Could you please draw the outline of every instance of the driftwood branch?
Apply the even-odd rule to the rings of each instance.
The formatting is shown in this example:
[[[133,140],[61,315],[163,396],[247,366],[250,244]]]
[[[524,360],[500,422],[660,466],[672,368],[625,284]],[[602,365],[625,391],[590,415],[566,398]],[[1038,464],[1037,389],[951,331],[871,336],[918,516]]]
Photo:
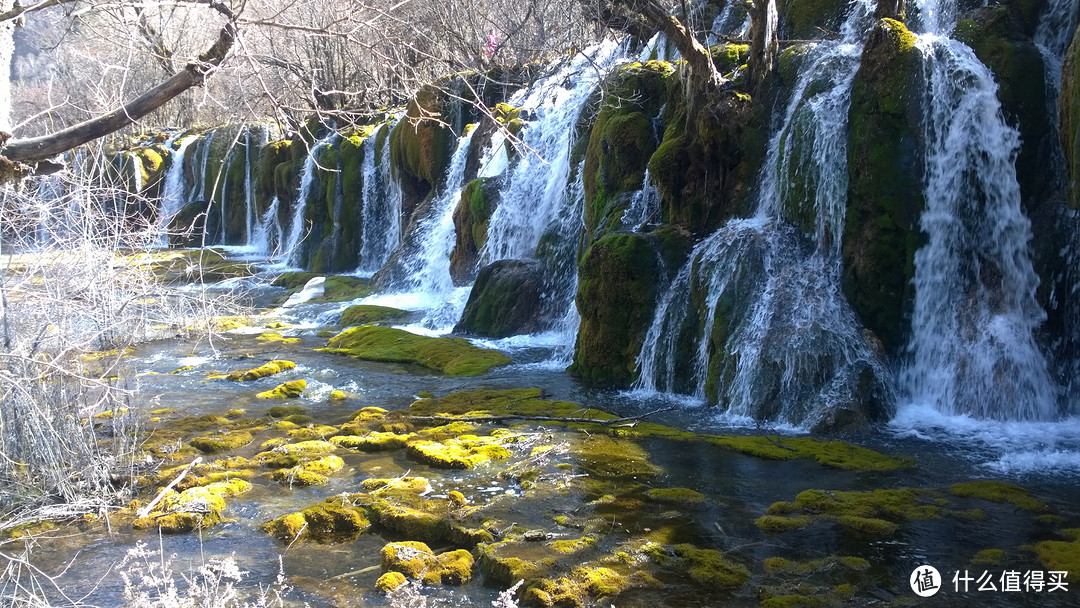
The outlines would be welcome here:
[[[135,122],[192,87],[201,85],[205,79],[224,59],[232,47],[238,33],[233,22],[229,20],[220,31],[218,39],[210,49],[171,78],[147,91],[132,101],[113,111],[45,136],[9,141],[1,153],[10,160],[25,163],[40,161],[116,131]]]
[[[202,457],[197,457],[171,482],[166,487],[161,490],[155,499],[142,508],[137,511],[137,517],[144,518],[148,516],[155,506],[163,499],[167,492],[177,485],[187,474],[192,468],[202,462]]]
[[[676,404],[666,407],[656,409],[639,415],[607,419],[600,419],[584,417],[569,417],[534,415],[516,414],[498,415],[500,414],[468,416],[464,417],[439,415],[425,416],[409,415],[410,420],[425,422],[451,422],[455,421],[474,422],[501,422],[513,420],[570,423],[592,423],[606,426],[640,420],[647,417],[676,409]]]

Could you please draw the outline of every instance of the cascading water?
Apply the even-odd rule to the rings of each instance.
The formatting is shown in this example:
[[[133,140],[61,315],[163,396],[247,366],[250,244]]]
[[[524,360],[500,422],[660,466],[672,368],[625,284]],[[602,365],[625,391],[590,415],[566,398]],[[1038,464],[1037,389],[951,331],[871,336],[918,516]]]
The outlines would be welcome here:
[[[661,201],[659,193],[651,181],[649,173],[646,168],[642,189],[632,195],[630,203],[622,217],[622,225],[629,230],[636,230],[649,221],[658,219]]]
[[[948,37],[956,20],[951,8],[933,0],[919,4],[926,32],[918,37],[917,46],[924,54],[928,79],[926,128],[926,207],[919,222],[928,242],[915,253],[915,298],[909,347],[910,360],[899,376],[906,399],[916,404],[928,404],[945,414],[966,414],[979,418],[1026,420],[1051,420],[1057,415],[1057,389],[1034,334],[1046,316],[1034,297],[1039,281],[1029,256],[1030,223],[1021,210],[1015,165],[1020,135],[1004,121],[993,76],[968,47]]]
[[[874,7],[869,1],[853,1],[839,41],[824,41],[809,51],[780,127],[770,140],[755,218],[733,220],[697,245],[660,302],[638,358],[639,377],[634,387],[647,391],[681,392],[725,405],[729,415],[771,419],[800,424],[815,424],[838,408],[853,407],[871,399],[885,406],[891,399],[887,370],[865,337],[839,286],[840,263],[839,242],[846,201],[846,125],[852,81],[858,68],[862,45]],[[814,218],[813,245],[808,247],[795,230],[780,219],[787,211],[808,207]],[[791,176],[800,178],[803,188],[792,188]]]
[[[330,134],[314,143],[309,150],[301,172],[301,181],[293,207],[289,230],[280,252],[282,264],[286,266],[296,266],[300,263],[297,257],[300,252],[299,246],[305,235],[304,219],[309,195],[315,179],[315,172],[319,166],[317,160],[320,148],[330,146],[339,135],[336,131]]]
[[[273,258],[277,247],[281,245],[283,238],[282,230],[278,220],[278,215],[280,204],[278,197],[274,196],[269,206],[256,223],[248,243],[253,252],[262,257]]]
[[[433,200],[427,215],[420,221],[401,246],[405,254],[397,257],[400,270],[392,295],[378,296],[377,300],[408,308],[425,310],[425,315],[418,325],[439,334],[449,332],[460,317],[469,288],[455,288],[450,277],[450,257],[454,244],[454,229],[453,214],[460,200],[464,186],[466,159],[476,129],[470,129],[467,134],[459,139],[450,161],[442,190]]]
[[[380,156],[383,162],[376,164],[376,143],[378,138],[374,133],[363,142],[363,189],[360,262],[356,273],[362,276],[370,276],[385,264],[399,244],[401,235],[401,215],[402,195],[400,187],[392,177],[390,158],[390,138],[386,137]],[[381,128],[391,130],[395,124],[390,123]]]
[[[608,41],[577,55],[560,69],[540,80],[530,88],[521,103],[521,117],[528,117],[521,131],[522,154],[510,171],[500,195],[500,203],[491,216],[487,241],[481,254],[482,263],[487,264],[496,260],[532,257],[541,235],[551,221],[571,210],[566,191],[570,168],[570,149],[573,143],[574,127],[582,109],[599,83],[623,53],[621,45]]]
[[[160,244],[165,247],[168,243],[168,236],[166,232],[170,221],[189,201],[188,196],[189,192],[185,177],[184,161],[188,147],[197,141],[196,137],[181,138],[171,155],[171,161],[163,182],[158,224],[162,235]],[[175,137],[166,142],[166,147],[171,149],[175,141]]]

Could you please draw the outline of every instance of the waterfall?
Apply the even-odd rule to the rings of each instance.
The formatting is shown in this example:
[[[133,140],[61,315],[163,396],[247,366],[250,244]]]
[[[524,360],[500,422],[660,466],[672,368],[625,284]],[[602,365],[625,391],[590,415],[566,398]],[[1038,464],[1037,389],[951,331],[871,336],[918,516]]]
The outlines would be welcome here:
[[[787,108],[769,144],[755,217],[735,219],[699,243],[662,297],[638,358],[637,390],[689,393],[702,400],[719,401],[730,415],[774,419],[802,425],[819,421],[835,408],[856,407],[869,398],[889,403],[888,371],[863,332],[840,288],[840,242],[847,194],[846,134],[851,88],[874,7],[870,1],[853,1],[839,41],[823,41],[809,51]],[[784,210],[805,208],[812,209],[815,230],[810,244],[780,218]],[[805,180],[805,201],[788,181],[793,174]]]
[[[170,164],[163,181],[158,225],[160,226],[161,238],[160,245],[168,246],[168,236],[167,232],[170,221],[189,201],[188,196],[189,192],[185,177],[184,164],[186,152],[189,146],[199,139],[195,136],[181,138],[172,155]],[[171,149],[179,135],[166,142],[166,147]]]
[[[357,274],[369,276],[386,264],[390,256],[399,245],[401,234],[401,216],[402,194],[399,184],[393,179],[390,160],[390,136],[385,137],[381,153],[382,162],[377,165],[376,130],[363,143],[363,189],[360,263],[357,269]],[[382,127],[389,132],[395,123],[388,123]]]
[[[295,266],[299,264],[296,256],[300,251],[299,246],[305,236],[304,223],[306,208],[311,189],[315,179],[315,172],[319,167],[316,157],[321,147],[328,146],[339,136],[335,130],[322,139],[314,142],[309,150],[301,172],[301,182],[298,188],[297,197],[293,205],[290,227],[284,244],[280,251],[282,263],[287,266]]]
[[[276,248],[281,246],[283,236],[281,227],[278,221],[278,212],[280,205],[278,197],[274,196],[271,203],[261,217],[257,219],[247,243],[255,253],[263,256],[272,257]]]
[[[197,171],[193,176],[199,185],[198,194],[190,200],[192,201],[207,201],[206,183],[207,167],[209,160],[210,150],[216,131],[214,130],[208,130],[202,139],[199,146],[196,151],[196,161],[195,168]],[[200,160],[198,155],[201,151],[202,156]]]
[[[630,202],[621,219],[624,228],[631,230],[637,230],[650,221],[658,221],[661,201],[659,192],[652,183],[648,170],[646,168],[642,188],[633,194]]]
[[[544,77],[530,88],[521,103],[521,117],[528,117],[520,134],[523,152],[511,169],[500,195],[500,203],[491,216],[487,241],[481,255],[482,264],[504,259],[532,257],[543,231],[569,204],[566,188],[570,167],[570,149],[573,143],[574,127],[582,109],[599,83],[622,54],[619,43],[608,41],[577,55],[558,70]]]
[[[967,414],[981,419],[1048,420],[1056,416],[1058,391],[1034,334],[1046,315],[1034,299],[1039,280],[1033,268],[1028,245],[1031,238],[1030,222],[1022,213],[1015,164],[1020,144],[1018,132],[1005,123],[992,74],[967,46],[947,37],[956,19],[950,8],[928,0],[921,7],[927,32],[919,35],[917,45],[927,62],[926,171],[926,208],[919,220],[928,242],[915,253],[915,297],[908,363],[899,376],[901,385],[911,403],[928,404],[945,414]]]

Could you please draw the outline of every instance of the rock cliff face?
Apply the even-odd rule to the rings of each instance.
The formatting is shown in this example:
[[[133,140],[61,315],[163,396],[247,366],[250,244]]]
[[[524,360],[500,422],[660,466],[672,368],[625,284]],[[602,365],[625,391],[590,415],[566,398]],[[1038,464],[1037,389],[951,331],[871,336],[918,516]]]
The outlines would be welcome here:
[[[917,252],[924,248],[928,146],[928,72],[933,52],[913,30],[923,18],[911,9],[912,23],[855,15],[856,6],[831,0],[787,0],[778,4],[781,51],[773,72],[753,91],[743,82],[748,47],[731,43],[712,47],[714,62],[731,81],[709,98],[688,105],[679,65],[657,60],[624,61],[611,69],[571,121],[566,161],[564,183],[527,196],[563,199],[565,212],[543,229],[539,243],[502,260],[491,249],[492,227],[507,196],[519,197],[509,173],[536,153],[521,144],[545,112],[523,93],[542,71],[458,74],[422,88],[403,110],[341,131],[312,119],[300,132],[275,141],[258,125],[230,125],[197,133],[182,155],[179,137],[127,151],[117,171],[150,196],[158,195],[179,161],[187,193],[171,227],[191,230],[173,244],[250,244],[258,238],[268,252],[291,247],[290,262],[313,272],[376,271],[375,284],[387,290],[399,289],[415,265],[403,260],[436,250],[418,241],[441,233],[445,284],[473,287],[456,329],[489,338],[547,331],[572,300],[580,317],[570,372],[588,383],[625,388],[639,382],[644,351],[669,344],[674,370],[663,389],[695,394],[726,407],[746,345],[735,344],[755,320],[760,281],[743,277],[721,295],[709,293],[710,260],[701,243],[735,220],[754,217],[793,229],[789,248],[830,261],[840,315],[850,314],[869,364],[847,374],[843,413],[799,419],[843,428],[888,416],[895,378],[882,371],[906,365],[916,296]],[[1002,0],[988,3],[961,3],[951,37],[968,46],[992,74],[1003,120],[1020,135],[1013,163],[1023,212],[1030,223],[1030,258],[1039,279],[1038,301],[1047,318],[1035,337],[1059,375],[1075,369],[1080,342],[1073,258],[1078,232],[1070,211],[1080,207],[1080,31],[1056,65],[1046,43],[1045,2]],[[797,93],[807,105],[836,84],[825,77],[807,83],[824,44],[846,35],[862,50],[848,88],[842,91],[841,167],[839,225],[822,229],[819,178],[783,158],[817,159],[816,140],[798,135],[815,126],[796,123],[786,135],[774,136],[783,111]],[[742,233],[752,254],[736,264],[741,276],[777,276],[765,240]],[[685,283],[684,313],[668,337],[647,336],[672,309],[670,291]],[[820,357],[800,372],[825,384],[840,377],[835,365]],[[780,410],[764,402],[783,393],[761,389],[753,415],[774,419]],[[762,185],[773,171],[783,188],[774,205],[762,200]],[[778,380],[796,373],[779,356],[767,373]],[[434,218],[439,196],[454,196],[446,217]],[[453,156],[465,132],[473,133],[456,169]],[[797,344],[802,338],[773,330],[768,340]],[[818,331],[791,325],[788,332]]]

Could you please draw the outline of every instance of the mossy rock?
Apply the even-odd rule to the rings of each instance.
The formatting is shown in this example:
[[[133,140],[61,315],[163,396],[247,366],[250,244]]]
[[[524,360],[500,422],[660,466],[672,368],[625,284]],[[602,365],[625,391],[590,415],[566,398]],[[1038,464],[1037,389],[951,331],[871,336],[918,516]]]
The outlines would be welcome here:
[[[420,580],[428,584],[441,584],[462,585],[471,579],[474,557],[466,550],[455,550],[436,555],[425,543],[413,541],[403,541],[385,545],[381,551],[383,571],[394,571],[399,572],[415,580]]]
[[[469,182],[462,191],[461,198],[453,214],[455,230],[455,244],[451,253],[450,264],[451,279],[455,285],[466,285],[475,278],[479,263],[479,252],[486,246],[489,221],[500,201],[500,193],[504,180],[501,176],[494,178],[478,178]]]
[[[909,93],[921,87],[923,56],[915,46],[915,36],[896,20],[881,19],[870,34],[854,81],[849,116],[848,162],[849,168],[848,202],[842,244],[844,267],[842,280],[844,292],[863,324],[879,338],[889,354],[896,354],[906,344],[907,322],[913,300],[914,255],[923,238],[918,227],[918,221],[925,204],[923,197],[922,119],[923,111],[918,102],[923,97]]]
[[[301,416],[306,415],[307,410],[303,406],[297,405],[278,405],[267,408],[266,415],[275,418],[288,419],[293,416]]]
[[[480,569],[486,584],[506,589],[521,580],[528,580],[538,578],[543,572],[542,567],[532,562],[513,556],[505,556],[501,554],[507,549],[512,549],[515,544],[511,541],[503,541],[484,545],[480,549]]]
[[[503,445],[498,437],[479,437],[472,435],[460,435],[460,436],[442,441],[418,440],[410,441],[406,447],[406,453],[412,459],[438,468],[457,469],[468,469],[490,461],[509,458],[511,454]]]
[[[636,360],[647,332],[652,322],[657,301],[658,273],[656,250],[647,238],[633,234],[614,234],[597,241],[586,251],[579,265],[579,279],[576,303],[581,319],[575,347],[574,360],[569,370],[573,375],[594,384],[624,388],[630,385],[636,375]]]
[[[344,310],[339,321],[340,326],[345,327],[370,324],[382,322],[391,322],[400,321],[408,317],[412,313],[404,310],[388,307],[372,305],[353,305]]]
[[[330,442],[339,447],[367,452],[387,451],[404,448],[414,434],[399,434],[391,432],[372,432],[367,434],[358,436],[352,435],[344,435],[330,438]]]
[[[391,166],[403,192],[403,217],[410,217],[416,207],[442,179],[449,164],[455,134],[449,126],[451,119],[452,103],[444,97],[445,93],[436,85],[428,85],[421,88],[407,105],[405,114],[389,134]]]
[[[244,446],[252,442],[253,438],[252,433],[245,431],[228,431],[228,432],[205,435],[194,438],[189,441],[192,446],[204,453],[209,454],[214,454],[234,450]]]
[[[299,398],[306,387],[306,381],[302,379],[290,381],[281,384],[270,390],[261,392],[256,394],[256,398],[263,399]]]
[[[163,533],[184,533],[210,527],[222,521],[226,505],[225,498],[242,494],[250,490],[252,484],[241,479],[233,479],[192,488],[179,493],[170,490],[154,510],[145,517],[137,519],[132,524],[135,529],[159,528]]]
[[[660,473],[660,468],[650,462],[648,454],[639,444],[632,440],[615,438],[594,434],[572,447],[572,453],[578,458],[581,468],[591,476],[603,479],[635,479],[640,480],[651,477]]]
[[[704,495],[695,490],[684,488],[655,488],[647,491],[646,493],[650,500],[661,503],[686,504],[704,503],[705,499]]]
[[[1042,541],[1035,545],[1035,552],[1042,564],[1047,568],[1054,571],[1062,571],[1070,573],[1069,578],[1073,578],[1076,572],[1080,572],[1080,529],[1068,529],[1060,531],[1062,535],[1070,539],[1069,541],[1052,540]]]
[[[1021,509],[1032,511],[1041,511],[1045,509],[1044,503],[1031,495],[1028,491],[1014,484],[1006,482],[986,480],[959,483],[949,486],[948,490],[950,494],[960,497],[976,498],[996,502],[1009,503]]]
[[[495,261],[480,270],[455,331],[464,333],[493,338],[502,338],[514,335],[533,333],[541,329],[541,311],[545,281],[544,266],[538,261],[508,259]]]
[[[300,538],[307,538],[322,542],[349,540],[366,531],[371,525],[365,514],[364,510],[354,505],[346,498],[332,497],[321,503],[306,508],[301,511],[284,515],[263,525],[262,529],[279,539],[290,543]]]
[[[344,468],[344,462],[340,457],[333,455],[328,455],[316,459],[307,461],[289,468],[274,471],[271,476],[274,481],[289,486],[310,486],[326,484],[330,475]]]
[[[274,360],[255,368],[244,370],[239,370],[231,372],[225,377],[229,380],[236,381],[253,381],[295,368],[296,364],[290,361],[280,360]]]
[[[418,335],[394,328],[371,326],[360,326],[343,331],[329,340],[327,348],[320,350],[366,360],[405,363],[414,363],[450,376],[475,376],[485,373],[493,367],[510,363],[510,358],[495,350],[478,348],[463,339],[442,337],[436,338]]]
[[[874,490],[865,492],[808,490],[799,493],[794,502],[777,502],[768,508],[765,516],[755,522],[764,531],[777,533],[799,528],[823,518],[833,521],[851,533],[870,538],[884,538],[893,535],[899,528],[900,524],[908,520],[925,520],[939,518],[948,513],[942,506],[939,494],[933,491],[908,488]]]

